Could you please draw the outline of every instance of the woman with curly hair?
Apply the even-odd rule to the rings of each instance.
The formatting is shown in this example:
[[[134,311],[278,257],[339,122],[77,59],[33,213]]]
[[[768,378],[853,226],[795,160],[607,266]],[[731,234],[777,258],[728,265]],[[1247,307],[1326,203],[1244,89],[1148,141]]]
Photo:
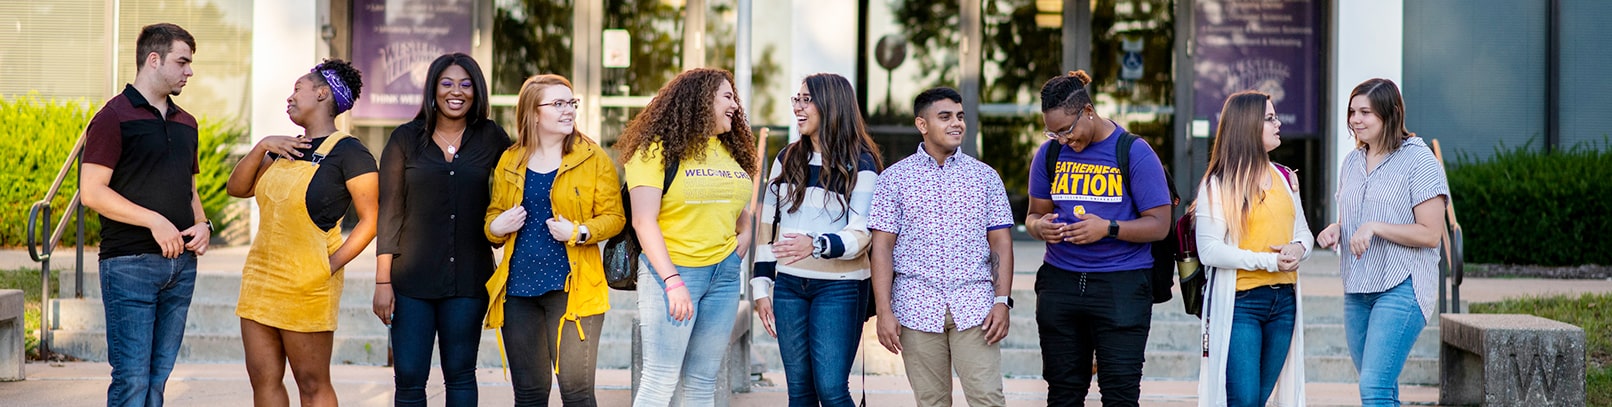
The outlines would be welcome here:
[[[632,221],[643,251],[640,259],[638,308],[641,320],[644,366],[634,406],[667,406],[681,382],[683,405],[714,405],[716,378],[735,318],[741,289],[740,262],[751,242],[749,203],[752,192],[752,177],[759,171],[754,140],[733,86],[733,75],[725,70],[704,68],[687,71],[673,78],[627,126],[616,146],[624,166]],[[672,180],[669,188],[661,189],[667,177]]]
[[[225,186],[229,195],[240,198],[257,197],[261,222],[244,266],[238,305],[246,363],[256,406],[282,406],[290,404],[282,379],[288,360],[298,387],[301,406],[337,405],[329,371],[340,296],[343,288],[343,267],[366,248],[377,232],[378,184],[375,159],[362,143],[336,127],[334,117],[352,108],[362,89],[360,72],[343,60],[327,60],[296,81],[293,93],[287,99],[287,112],[293,122],[306,130],[302,136],[267,136],[238,162]],[[344,242],[339,225],[350,205],[356,207],[360,221]]]
[[[775,160],[764,195],[759,233],[766,243],[759,246],[751,285],[755,294],[755,308],[765,328],[777,339],[788,382],[790,404],[802,406],[855,406],[848,389],[848,376],[857,352],[871,291],[868,251],[871,236],[867,228],[873,192],[882,165],[878,147],[868,135],[850,82],[839,74],[821,73],[806,77],[792,101],[801,139],[786,146]]]

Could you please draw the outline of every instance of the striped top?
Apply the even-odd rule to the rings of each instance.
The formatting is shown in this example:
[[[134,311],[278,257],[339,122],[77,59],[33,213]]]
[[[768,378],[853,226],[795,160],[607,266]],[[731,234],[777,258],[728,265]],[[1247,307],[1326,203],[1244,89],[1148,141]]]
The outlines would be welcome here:
[[[860,157],[848,199],[849,211],[842,206],[840,197],[820,184],[819,175],[822,170],[822,156],[814,151],[809,160],[807,189],[799,209],[791,213],[786,202],[782,210],[775,210],[781,198],[791,195],[794,185],[780,182],[768,185],[763,192],[763,204],[758,215],[761,223],[755,239],[762,243],[757,250],[752,286],[758,299],[770,296],[771,281],[778,272],[804,278],[828,280],[862,280],[870,277],[869,262],[865,255],[871,239],[867,228],[869,208],[878,177],[875,157],[866,153]],[[815,247],[823,247],[821,256],[803,259],[788,265],[777,263],[770,244],[775,233],[781,241],[786,234],[797,233],[814,237]],[[782,171],[781,157],[774,159],[768,179],[777,179]],[[774,225],[774,213],[778,214],[778,223]]]
[[[1352,233],[1366,222],[1376,221],[1391,224],[1415,224],[1413,207],[1439,195],[1449,199],[1449,190],[1444,169],[1421,138],[1412,137],[1382,161],[1374,171],[1367,172],[1366,150],[1357,149],[1346,156],[1342,165],[1337,200],[1339,204],[1340,228],[1341,273],[1346,293],[1374,293],[1387,291],[1410,278],[1424,317],[1431,317],[1438,288],[1438,264],[1440,254],[1437,248],[1415,248],[1397,244],[1380,237],[1374,237],[1365,253],[1358,259],[1346,252]]]

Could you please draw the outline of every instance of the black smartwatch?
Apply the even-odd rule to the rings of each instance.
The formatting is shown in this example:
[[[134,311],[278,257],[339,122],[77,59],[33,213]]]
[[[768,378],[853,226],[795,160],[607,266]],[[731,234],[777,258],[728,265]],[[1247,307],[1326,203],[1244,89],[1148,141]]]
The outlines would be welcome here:
[[[1116,220],[1110,220],[1108,231],[1108,237],[1118,239],[1119,235],[1119,225]]]

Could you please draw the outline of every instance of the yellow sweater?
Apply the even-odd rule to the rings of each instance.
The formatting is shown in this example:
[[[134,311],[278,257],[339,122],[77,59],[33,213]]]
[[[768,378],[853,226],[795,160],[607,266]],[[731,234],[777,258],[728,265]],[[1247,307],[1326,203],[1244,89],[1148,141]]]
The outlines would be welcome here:
[[[1271,246],[1285,245],[1292,240],[1294,219],[1295,214],[1292,199],[1286,191],[1281,190],[1285,184],[1280,178],[1280,174],[1273,168],[1268,171],[1272,187],[1264,193],[1264,198],[1253,204],[1244,222],[1244,233],[1239,242],[1239,248],[1257,252],[1269,252],[1274,251]],[[1276,272],[1264,270],[1245,270],[1239,269],[1237,275],[1237,290],[1241,291],[1263,286],[1278,284],[1291,284],[1297,281],[1297,272]]]

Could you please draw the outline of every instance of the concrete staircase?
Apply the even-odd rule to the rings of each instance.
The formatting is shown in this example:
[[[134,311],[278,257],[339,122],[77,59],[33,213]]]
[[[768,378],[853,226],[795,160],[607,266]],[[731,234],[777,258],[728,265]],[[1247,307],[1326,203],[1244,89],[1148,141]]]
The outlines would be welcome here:
[[[190,311],[186,339],[179,358],[182,363],[239,363],[244,359],[239,334],[239,319],[233,314],[240,285],[238,272],[204,270],[199,273],[195,295]],[[1197,319],[1182,312],[1178,300],[1155,305],[1144,375],[1148,379],[1195,380],[1198,372],[1200,339]],[[346,280],[332,361],[343,364],[380,365],[387,363],[387,331],[370,311],[373,277],[357,272]],[[1304,298],[1307,380],[1315,382],[1352,382],[1357,380],[1344,338],[1342,297],[1310,296]],[[92,361],[105,361],[105,322],[97,275],[87,270],[85,277],[85,299],[52,300],[58,323],[53,328],[55,351]],[[1035,293],[1030,290],[1015,290],[1013,294],[1019,307],[1013,310],[1010,334],[1004,341],[1003,368],[1006,375],[1014,377],[1039,377],[1042,368],[1035,317]],[[607,313],[600,344],[600,369],[628,369],[631,365],[631,322],[636,313],[636,292],[611,291],[612,312]],[[1407,384],[1437,384],[1438,323],[1430,322],[1414,346],[1400,382]],[[879,346],[872,323],[865,325],[859,366],[865,362],[868,374],[903,374],[900,358]],[[762,330],[757,319],[754,347],[769,371],[782,372],[776,342]],[[495,331],[484,331],[478,364],[484,367],[500,367]],[[71,287],[71,273],[64,273],[59,287]]]

